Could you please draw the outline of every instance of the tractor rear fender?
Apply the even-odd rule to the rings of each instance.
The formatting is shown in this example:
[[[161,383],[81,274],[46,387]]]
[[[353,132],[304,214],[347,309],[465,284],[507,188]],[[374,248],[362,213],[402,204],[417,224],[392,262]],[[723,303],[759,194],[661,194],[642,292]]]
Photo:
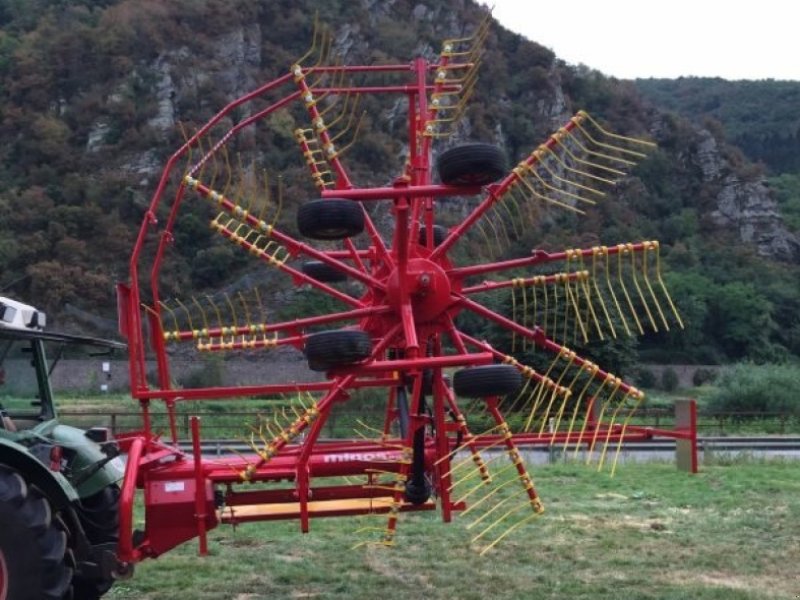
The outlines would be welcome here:
[[[38,460],[32,456],[26,447],[9,440],[0,438],[0,463],[8,466],[20,473],[29,484],[38,488],[48,499],[53,506],[59,510],[65,510],[69,508],[72,502],[78,500],[78,495],[75,490],[61,473],[55,472],[50,470]]]

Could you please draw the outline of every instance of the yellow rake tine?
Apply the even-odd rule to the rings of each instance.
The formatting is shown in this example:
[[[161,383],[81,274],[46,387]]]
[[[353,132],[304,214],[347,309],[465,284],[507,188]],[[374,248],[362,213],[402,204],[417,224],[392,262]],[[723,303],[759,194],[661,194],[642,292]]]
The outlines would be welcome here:
[[[483,436],[485,436],[496,430],[501,426],[495,425],[480,434],[473,436],[468,440],[443,457],[437,460],[433,465],[437,465],[452,458],[456,454],[461,451],[469,449],[470,444],[472,444]],[[486,448],[488,448],[497,444],[492,444]]]
[[[510,527],[506,531],[480,552],[481,556],[487,553],[503,539],[515,530],[525,524],[540,516],[540,514],[535,512],[533,514],[526,517]]]
[[[616,139],[636,144],[638,144],[654,148],[658,145],[653,142],[637,138],[620,135],[606,130],[588,113],[585,111],[581,110],[577,112],[578,116],[586,119],[599,131],[604,135]]]
[[[526,432],[530,431],[530,427],[534,419],[536,411],[544,394],[544,390],[548,387],[546,383],[554,381],[550,377],[551,372],[562,356],[561,351],[558,356],[554,359],[537,387],[534,391],[536,395],[536,399],[526,422],[524,430]],[[553,383],[553,390],[557,389]]]
[[[577,302],[570,285],[569,284],[569,279],[565,276],[565,287],[567,291],[568,297],[572,305],[575,312],[575,316],[576,322],[583,336],[584,343],[588,342],[588,335],[580,315]],[[602,338],[602,334],[600,334],[601,340]],[[578,280],[576,278],[576,285]],[[566,322],[566,315],[565,320]]]
[[[584,398],[589,388],[593,381],[594,375],[598,369],[597,365],[590,363],[585,363],[584,366],[589,374],[587,380],[576,399],[566,437],[562,448],[562,452],[566,452],[570,437],[574,430],[574,426],[577,419],[577,415],[579,411]],[[604,384],[601,384],[600,388],[598,388],[598,393],[601,391]],[[576,443],[576,449],[580,446]]]
[[[643,335],[644,331],[643,329],[628,292],[623,279],[623,269],[622,260],[623,254],[622,247],[618,247],[619,251],[617,254],[617,258],[618,280],[634,321],[640,334]]]
[[[539,166],[540,165],[556,180],[591,193],[596,195],[602,198],[606,196],[606,193],[597,189],[559,176],[547,163],[547,156],[545,156],[542,146],[533,153],[537,158]]]
[[[621,378],[614,378],[614,387],[608,398],[601,407],[601,410],[597,420],[597,427],[596,427],[593,435],[592,442],[588,450],[586,464],[588,465],[595,447],[599,432],[599,426],[602,422],[603,417],[607,408],[613,400],[619,389],[622,384]]]
[[[516,307],[516,287],[512,287],[511,300],[512,298],[512,321],[517,322]],[[516,350],[516,331],[512,331],[512,345],[511,349],[512,355]]]
[[[551,393],[550,400],[545,411],[540,428],[539,433],[540,437],[543,434],[551,409],[560,388],[562,380],[563,380],[573,363],[576,355],[573,351],[568,351],[567,357],[570,359],[556,382],[556,386]]]
[[[496,504],[490,509],[468,525],[467,525],[466,529],[469,530],[475,527],[483,521],[506,503],[516,498],[513,496],[509,496]]]
[[[592,205],[596,205],[596,201],[590,198],[587,198],[556,187],[549,184],[540,176],[534,167],[528,167],[528,172],[532,174],[544,187],[556,193],[559,193],[576,200],[582,202]]]
[[[636,411],[644,398],[644,394],[640,392],[637,398],[636,403],[627,416],[624,422],[620,433],[620,437],[618,441],[612,466],[610,475],[612,478],[615,474],[621,450],[621,446],[625,433],[630,422]]]
[[[598,464],[597,472],[601,472],[604,464],[612,432],[618,416],[628,397],[632,394],[629,391],[623,398],[613,412],[606,435],[606,437]]]
[[[612,321],[604,299],[599,287],[597,276],[597,257],[601,250],[598,246],[591,249],[593,253],[592,258],[592,273],[591,277],[595,294],[599,300],[607,323],[611,331],[611,335],[615,340],[617,338],[616,331]],[[586,283],[588,289],[588,282],[587,284]]]
[[[492,490],[461,512],[462,516],[469,514],[469,513],[508,485],[516,483],[519,478],[518,476],[510,479],[500,484],[495,486]],[[469,493],[463,496],[457,503],[461,503],[471,494],[486,486],[482,481],[477,487],[472,489]],[[512,463],[499,471],[495,475],[495,479],[503,473],[511,469],[516,469],[516,465]]]
[[[518,179],[528,190],[533,196],[543,201],[560,207],[579,214],[585,214],[585,211],[563,202],[546,196],[540,193],[531,186],[524,177],[518,174],[516,170],[514,171]]]
[[[614,180],[604,178],[594,174],[571,167],[553,150],[547,146],[541,146],[541,148],[549,153],[551,157],[555,159],[564,170],[574,173],[582,177],[586,177],[612,186],[616,185]],[[571,157],[577,161],[577,157]],[[579,161],[585,163],[585,161]]]
[[[528,503],[526,502],[516,507],[511,509],[507,511],[500,517],[480,533],[471,539],[471,543],[475,543],[484,536],[490,531],[500,524],[507,518],[512,515],[527,507]]]
[[[570,139],[574,139],[566,130],[562,128],[555,134],[552,137],[556,142],[564,151],[570,157],[577,162],[600,170],[620,176],[625,176],[626,172],[614,168],[581,158],[571,151],[565,142],[563,137],[570,137]],[[580,148],[580,144],[577,144]]]
[[[609,162],[622,164],[626,166],[635,166],[636,162],[613,156],[600,152],[592,150],[582,143],[578,136],[571,131],[566,129],[562,129],[571,139],[576,146],[588,155],[595,156],[609,161]]]
[[[627,244],[626,246],[631,256],[631,275],[637,292],[644,308],[649,321],[654,332],[658,332],[658,328],[648,305],[645,297],[642,292],[641,287],[638,281],[635,256],[635,253],[633,249],[633,244]]]
[[[639,158],[646,158],[646,154],[621,147],[605,143],[595,139],[580,123],[578,119],[573,118],[573,121],[577,127],[590,142],[600,147]]]
[[[651,243],[653,244],[656,252],[656,267],[657,279],[662,290],[678,323],[680,328],[684,330],[684,324],[667,289],[662,277],[660,261],[660,243],[656,241]]]
[[[468,474],[458,480],[449,487],[447,491],[452,491],[455,487],[473,477],[478,471],[478,476],[480,476],[480,468],[476,466],[474,471],[469,472]],[[499,453],[497,455],[489,459],[482,462],[482,465],[485,466],[498,459],[504,455]]]
[[[664,327],[665,331],[669,331],[669,326],[661,306],[654,291],[649,278],[648,256],[648,252],[653,250],[651,242],[644,242],[643,263],[643,275],[645,283],[651,298],[655,305],[662,323]]]
[[[454,466],[448,471],[447,475],[453,475],[455,471],[465,466],[469,466],[474,463],[474,456],[476,455],[480,456],[480,452],[476,452]],[[493,448],[498,446],[506,440],[500,440],[483,448],[480,450],[485,450]],[[481,461],[485,464],[486,460],[485,462],[481,456]]]

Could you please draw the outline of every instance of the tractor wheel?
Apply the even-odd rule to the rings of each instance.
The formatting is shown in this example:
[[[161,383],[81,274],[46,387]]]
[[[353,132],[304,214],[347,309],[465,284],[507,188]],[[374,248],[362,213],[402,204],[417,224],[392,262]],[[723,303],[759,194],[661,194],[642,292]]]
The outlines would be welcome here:
[[[342,282],[347,280],[347,275],[326,263],[319,261],[308,261],[303,263],[301,269],[303,273],[323,283],[333,283]]]
[[[434,247],[438,247],[448,235],[448,229],[439,225],[433,225],[433,237]],[[423,246],[427,246],[427,236],[426,227],[422,225],[419,231],[418,243]]]
[[[94,495],[82,500],[78,512],[79,517],[90,544],[98,544],[117,543],[119,539],[119,505],[120,491],[118,485],[110,485]],[[114,582],[114,578],[96,579],[88,579],[76,574],[73,583],[74,595],[75,599],[88,600],[98,600],[111,588]]]
[[[489,184],[501,178],[507,171],[505,153],[499,148],[490,144],[475,143],[453,147],[441,154],[437,162],[437,169],[441,180],[444,184],[459,186],[480,186]]]
[[[54,519],[52,507],[36,488],[30,487],[18,473],[0,465],[0,600],[61,600],[69,596],[73,571],[67,564],[67,534],[58,519]]]
[[[455,373],[453,381],[454,392],[459,396],[466,397],[477,397],[502,396],[518,390],[522,383],[522,376],[515,366],[509,365],[486,365],[459,370]]]
[[[361,205],[351,200],[331,198],[311,201],[299,207],[297,214],[297,224],[299,232],[306,237],[318,240],[341,240],[357,235],[364,230],[364,215]]]
[[[372,350],[371,338],[368,333],[358,330],[332,330],[309,335],[306,341],[305,353],[311,370],[320,371],[325,371],[335,367],[358,363],[370,357]]]

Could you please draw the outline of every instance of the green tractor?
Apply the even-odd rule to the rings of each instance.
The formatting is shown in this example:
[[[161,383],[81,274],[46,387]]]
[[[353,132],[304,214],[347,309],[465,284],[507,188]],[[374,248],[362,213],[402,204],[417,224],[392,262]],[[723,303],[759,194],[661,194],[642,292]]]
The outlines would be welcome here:
[[[44,331],[45,314],[32,307],[0,296],[0,600],[23,600],[60,599],[89,600],[100,598],[111,586],[115,578],[126,574],[117,561],[119,482],[123,474],[124,464],[109,429],[97,427],[86,431],[58,423],[50,382],[53,365],[48,363],[47,353],[56,358],[79,351],[108,352],[125,347],[117,342]]]

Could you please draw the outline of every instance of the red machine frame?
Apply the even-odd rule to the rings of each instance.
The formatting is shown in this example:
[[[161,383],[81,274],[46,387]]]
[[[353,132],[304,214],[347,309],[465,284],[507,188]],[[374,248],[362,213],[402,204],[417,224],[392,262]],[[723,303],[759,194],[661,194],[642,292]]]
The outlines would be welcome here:
[[[559,357],[569,357],[569,365],[629,400],[640,401],[641,392],[547,337],[543,329],[518,323],[472,299],[473,294],[521,285],[519,278],[468,285],[467,278],[561,261],[652,252],[654,242],[554,253],[535,251],[526,257],[472,266],[454,266],[447,252],[521,180],[521,170],[534,168],[543,155],[533,153],[500,181],[483,187],[433,183],[431,151],[444,108],[429,100],[463,92],[475,66],[473,50],[457,51],[466,40],[451,40],[435,64],[420,57],[408,64],[371,66],[294,65],[290,72],[229,103],[169,158],[140,229],[130,261],[129,281],[118,286],[120,327],[129,344],[131,394],[142,403],[143,429],[120,439],[128,458],[121,499],[120,560],[132,564],[198,536],[201,555],[207,551],[207,532],[219,523],[293,518],[306,533],[313,517],[379,513],[389,514],[382,541],[392,543],[399,512],[440,508],[445,522],[466,503],[452,497],[451,457],[458,446],[471,453],[481,475],[487,471],[478,450],[503,446],[514,464],[535,514],[543,508],[519,454],[518,446],[559,445],[592,449],[599,439],[606,445],[661,436],[690,440],[696,461],[696,430],[694,418],[685,429],[666,431],[602,419],[592,397],[581,395],[573,411],[586,417],[581,429],[511,433],[497,397],[486,398],[485,409],[497,425],[487,435],[469,432],[443,370],[501,363],[515,366],[529,382],[559,391],[562,384],[457,329],[456,316],[466,310]],[[300,284],[309,285],[349,305],[343,312],[255,326],[248,324],[169,331],[164,324],[159,290],[164,262],[187,191],[209,199],[221,210],[285,250],[285,257],[265,251],[258,241],[216,220],[216,231]],[[314,138],[299,134],[297,138],[322,197],[391,204],[395,222],[394,237],[388,247],[365,209],[364,214],[369,247],[359,248],[348,238],[340,250],[320,250],[268,224],[198,178],[203,166],[239,133],[293,102],[304,104],[314,128]],[[167,342],[200,340],[204,350],[256,349],[287,345],[303,350],[309,327],[353,321],[374,340],[369,360],[328,370],[327,381],[179,389],[172,386]],[[408,158],[404,172],[388,187],[359,188],[351,180],[318,105],[323,97],[395,93],[408,99]],[[322,396],[301,409],[279,435],[253,455],[209,460],[200,455],[200,419],[191,418],[192,455],[177,450],[177,405],[187,401],[290,394],[298,392]],[[350,391],[370,387],[387,389],[386,427],[376,440],[320,440],[322,428],[335,403],[346,401]],[[479,205],[437,245],[433,241],[437,198],[485,194]],[[301,255],[319,261],[363,284],[367,292],[356,298],[287,264],[287,258]],[[413,470],[415,433],[425,431],[423,466],[438,499],[415,503],[404,500],[404,485]],[[279,100],[241,120],[213,142],[205,138],[231,112],[287,86],[295,86]],[[408,75],[404,85],[334,85],[338,76],[367,75]],[[404,437],[391,435],[398,416],[398,387],[411,387],[408,426]],[[170,440],[161,440],[154,432],[150,409],[152,401],[164,402],[170,425]],[[144,490],[146,529],[141,536],[133,536],[133,506],[137,488]],[[312,485],[312,480],[355,475],[366,478],[363,484]],[[431,413],[422,411],[425,371],[432,372]],[[155,354],[158,381],[154,386],[147,381],[146,355]],[[588,116],[581,112],[562,129],[566,133],[581,128]],[[560,141],[555,135],[542,148],[554,150]],[[142,278],[139,267],[150,261],[149,277]],[[239,489],[253,483],[274,484],[268,488]],[[201,160],[191,164],[191,156],[203,149]],[[176,188],[170,205],[166,193],[171,186]],[[152,239],[156,242],[152,253],[145,248]],[[167,212],[161,228],[157,215]],[[425,228],[424,244],[419,239],[421,226]],[[389,484],[379,479],[394,473]]]

